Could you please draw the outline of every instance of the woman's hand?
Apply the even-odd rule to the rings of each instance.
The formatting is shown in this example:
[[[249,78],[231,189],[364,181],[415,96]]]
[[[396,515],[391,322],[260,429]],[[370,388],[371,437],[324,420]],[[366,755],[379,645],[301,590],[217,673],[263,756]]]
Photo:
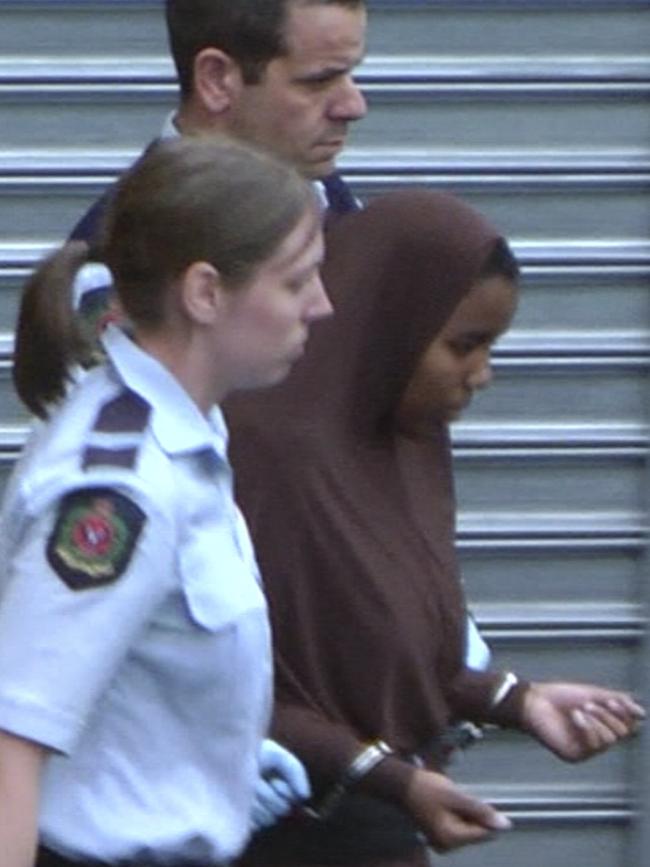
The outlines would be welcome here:
[[[435,772],[417,769],[408,788],[406,806],[430,844],[435,850],[442,853],[469,844],[484,842],[492,837],[496,831],[508,830],[511,826],[510,820],[491,806],[466,793],[445,776]]]
[[[524,728],[555,754],[566,761],[575,762],[584,760],[605,750],[636,732],[640,722],[645,716],[645,710],[626,693],[585,684],[552,683],[532,683],[524,698],[523,713]]]

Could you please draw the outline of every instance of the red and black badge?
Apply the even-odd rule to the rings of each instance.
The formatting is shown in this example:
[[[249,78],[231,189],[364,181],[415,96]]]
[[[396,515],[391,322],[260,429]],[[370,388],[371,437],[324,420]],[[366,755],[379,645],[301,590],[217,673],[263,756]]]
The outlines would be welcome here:
[[[114,582],[122,575],[129,562],[145,521],[145,513],[127,497],[108,488],[93,488],[74,491],[62,499],[55,527],[47,545],[47,557],[50,564],[65,584],[74,590],[90,589]]]

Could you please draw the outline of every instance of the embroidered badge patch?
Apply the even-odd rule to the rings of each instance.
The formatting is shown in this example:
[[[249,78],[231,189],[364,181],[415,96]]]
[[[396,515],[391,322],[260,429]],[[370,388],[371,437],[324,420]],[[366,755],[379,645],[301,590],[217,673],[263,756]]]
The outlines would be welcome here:
[[[107,488],[94,488],[75,491],[62,498],[56,523],[47,547],[48,562],[67,586],[74,590],[90,589],[114,582],[122,575],[128,564],[145,522],[145,515],[139,507],[125,496]]]

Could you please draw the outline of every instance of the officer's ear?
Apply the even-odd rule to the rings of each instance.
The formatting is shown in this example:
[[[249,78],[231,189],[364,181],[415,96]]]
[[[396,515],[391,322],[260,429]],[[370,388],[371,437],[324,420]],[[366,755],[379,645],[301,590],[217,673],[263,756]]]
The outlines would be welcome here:
[[[195,99],[207,113],[213,116],[223,115],[236,103],[245,85],[239,64],[227,53],[216,48],[208,47],[198,53],[194,61],[193,95]]]
[[[225,308],[226,293],[220,274],[214,266],[204,261],[199,261],[191,264],[181,276],[179,283],[179,302],[185,316],[197,325],[212,325],[222,316]]]

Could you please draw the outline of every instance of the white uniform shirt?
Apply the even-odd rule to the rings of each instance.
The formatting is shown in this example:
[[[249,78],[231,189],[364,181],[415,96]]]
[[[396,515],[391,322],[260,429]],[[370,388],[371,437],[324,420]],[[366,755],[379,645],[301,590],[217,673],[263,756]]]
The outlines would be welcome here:
[[[36,430],[14,472],[5,497],[1,534],[2,594],[0,598],[0,727],[58,751],[47,762],[40,823],[42,842],[64,855],[112,861],[140,857],[156,860],[193,859],[204,864],[232,859],[246,843],[260,740],[267,730],[271,696],[271,649],[266,608],[246,528],[233,500],[231,473],[226,457],[227,434],[218,408],[206,419],[169,372],[113,327],[105,341],[110,362],[86,375],[49,422]],[[64,494],[88,487],[119,492],[140,508],[146,520],[124,573],[112,582],[74,591],[60,578],[45,553]],[[148,415],[142,430],[107,431],[97,430],[98,412],[126,389],[146,400]],[[137,458],[131,468],[102,463],[102,449]],[[101,459],[84,470],[82,456],[89,451]]]

